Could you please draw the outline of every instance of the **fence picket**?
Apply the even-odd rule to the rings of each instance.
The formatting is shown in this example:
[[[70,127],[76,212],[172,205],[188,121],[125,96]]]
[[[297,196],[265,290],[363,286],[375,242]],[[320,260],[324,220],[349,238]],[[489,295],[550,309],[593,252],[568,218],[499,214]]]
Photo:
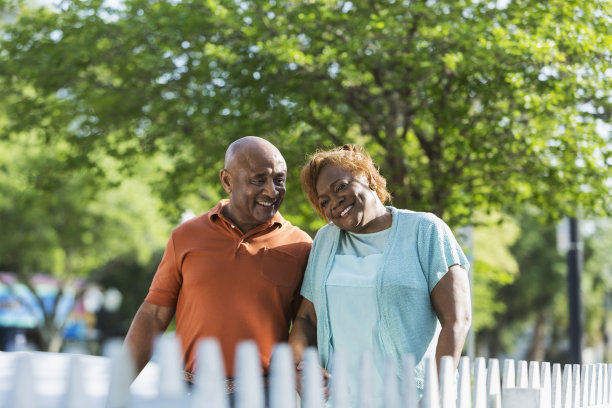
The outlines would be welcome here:
[[[342,408],[349,408],[350,406],[346,368],[345,367],[343,354],[339,351],[335,351],[333,358],[333,376],[330,382],[331,389],[330,390],[330,397],[333,407]]]
[[[264,408],[265,404],[263,390],[263,381],[261,373],[261,368],[257,346],[254,341],[243,341],[237,345],[235,370],[236,376],[236,389],[235,393],[236,399],[236,408]]]
[[[588,365],[581,365],[581,390],[580,392],[581,396],[580,403],[580,407],[586,408],[589,407],[590,387],[590,378],[588,374]]]
[[[474,379],[473,398],[474,408],[486,408],[487,404],[486,387],[486,366],[485,359],[481,357],[476,358],[474,370]]]
[[[357,394],[357,408],[372,408],[374,404],[371,382],[372,362],[370,355],[371,354],[365,353],[361,356],[360,363],[359,382]]]
[[[471,396],[471,376],[470,361],[469,357],[463,357],[460,359],[459,372],[458,393],[457,408],[471,408],[472,401]]]
[[[399,401],[398,386],[396,369],[395,364],[395,360],[390,357],[385,359],[384,373],[383,380],[383,408],[399,408]]]
[[[403,404],[402,408],[418,408],[418,396],[416,388],[415,369],[415,360],[414,355],[408,354],[403,357],[402,364],[403,381],[402,386],[402,399]]]
[[[550,362],[541,362],[540,383],[541,381],[540,387],[542,391],[542,404],[541,408],[551,408],[552,400],[552,395],[551,397],[552,389],[551,379]]]
[[[436,364],[435,358],[426,358],[425,363],[425,372],[423,393],[422,408],[440,408],[440,401],[438,379]]]
[[[301,408],[322,408],[324,399],[323,392],[323,385],[321,369],[319,363],[318,352],[314,347],[310,347],[305,350],[303,359],[304,367],[302,372],[301,389]]]
[[[551,408],[563,408],[562,405],[563,385],[562,381],[561,366],[560,364],[553,364],[551,382]]]
[[[528,364],[526,360],[521,360],[518,362],[517,379],[517,387],[520,388],[528,388],[529,384],[528,368]]]
[[[582,398],[582,392],[581,369],[581,365],[577,364],[572,365],[573,369],[573,384],[572,388],[573,396],[572,394],[573,402],[573,407],[577,408],[581,406]]]
[[[435,358],[425,359],[423,392],[421,402],[415,386],[415,356],[405,356],[402,361],[402,384],[398,388],[396,360],[385,359],[382,390],[378,392],[371,386],[373,365],[371,357],[362,356],[355,402],[349,391],[348,378],[342,354],[334,353],[330,403],[335,408],[463,408],[612,408],[612,365],[599,363],[587,365],[554,364],[546,363],[519,361],[516,379],[514,375],[515,361],[506,359],[504,363],[504,376],[500,377],[499,360],[461,357],[458,373],[450,356],[441,358],[438,378]],[[0,353],[0,374],[13,380],[8,386],[0,387],[0,406],[10,408],[170,408],[176,406],[218,408],[229,408],[229,399],[225,387],[224,366],[218,341],[208,338],[198,345],[197,368],[194,387],[188,395],[183,378],[180,345],[174,338],[166,337],[156,341],[155,356],[159,369],[151,384],[159,383],[157,394],[136,394],[129,385],[134,377],[131,357],[120,344],[110,351],[111,358],[27,352]],[[266,405],[259,353],[255,342],[245,341],[237,346],[235,408],[262,408]],[[295,369],[291,349],[287,343],[275,345],[269,373],[268,408],[297,408]],[[301,408],[321,408],[325,407],[322,371],[316,349],[310,348],[305,351],[301,382]],[[108,390],[102,397],[88,391],[89,380]],[[41,375],[40,367],[55,367]],[[95,376],[106,378],[101,383]]]
[[[213,408],[229,408],[229,403],[227,394],[225,388],[225,371],[221,355],[221,349],[217,340],[212,338],[208,338],[201,341],[198,346],[197,361],[198,370],[191,402],[191,408],[206,406]]]
[[[516,383],[515,364],[514,360],[510,359],[504,359],[503,376],[503,385],[502,383],[503,388],[512,388],[516,387]]]
[[[67,385],[67,389],[63,405],[67,408],[81,408],[87,406],[87,399],[84,393],[83,372],[80,357],[78,356],[71,356],[69,364],[68,378]]]
[[[445,356],[441,358],[440,376],[439,374],[441,402],[441,408],[455,408],[456,402],[456,390],[454,361],[451,356]]]
[[[537,361],[530,361],[529,366],[529,374],[528,387],[531,388],[537,389],[541,387],[540,375],[539,364]]]
[[[269,392],[269,408],[295,408],[297,403],[295,391],[295,373],[291,349],[287,343],[282,343],[275,346],[271,360]]]

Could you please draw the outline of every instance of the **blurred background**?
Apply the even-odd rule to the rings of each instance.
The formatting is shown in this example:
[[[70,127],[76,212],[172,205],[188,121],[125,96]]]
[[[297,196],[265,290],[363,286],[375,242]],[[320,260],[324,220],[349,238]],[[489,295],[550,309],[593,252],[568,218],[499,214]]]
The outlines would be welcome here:
[[[310,152],[344,143],[362,144],[373,156],[387,180],[396,207],[436,213],[448,223],[463,244],[472,264],[474,323],[466,351],[472,355],[558,362],[611,362],[612,264],[612,119],[612,3],[608,0],[574,1],[383,0],[368,1],[128,0],[38,1],[0,0],[0,350],[30,349],[98,354],[106,339],[124,337],[132,317],[145,296],[171,230],[182,221],[207,210],[223,196],[217,177],[227,145],[239,137],[256,134],[275,143],[286,157],[290,174],[282,215],[313,235],[324,222],[311,210],[299,186],[298,172]]]

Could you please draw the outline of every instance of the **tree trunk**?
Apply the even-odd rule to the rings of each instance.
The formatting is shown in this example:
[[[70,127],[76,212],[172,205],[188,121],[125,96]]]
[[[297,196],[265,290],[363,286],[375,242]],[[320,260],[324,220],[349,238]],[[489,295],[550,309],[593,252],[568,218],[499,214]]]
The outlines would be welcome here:
[[[545,321],[544,311],[538,311],[532,339],[530,351],[528,355],[528,361],[544,361],[545,357],[546,357],[544,339],[546,326]]]

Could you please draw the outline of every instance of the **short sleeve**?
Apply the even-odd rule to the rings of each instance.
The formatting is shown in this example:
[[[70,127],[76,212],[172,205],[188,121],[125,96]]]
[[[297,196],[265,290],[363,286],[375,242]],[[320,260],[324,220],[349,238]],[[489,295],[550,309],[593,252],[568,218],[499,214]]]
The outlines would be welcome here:
[[[313,296],[314,270],[314,256],[317,249],[317,242],[316,237],[313,243],[308,260],[300,293],[303,297],[314,303]]]
[[[470,265],[464,253],[447,224],[442,220],[433,214],[428,214],[422,218],[419,230],[419,240],[418,244],[419,260],[422,266],[427,279],[429,292],[431,293],[434,287],[447,272],[449,268],[454,265],[460,265],[468,272]]]
[[[145,301],[161,306],[175,307],[182,283],[182,276],[179,269],[175,250],[173,237],[171,236],[168,242],[162,259],[154,276],[147,295]]]

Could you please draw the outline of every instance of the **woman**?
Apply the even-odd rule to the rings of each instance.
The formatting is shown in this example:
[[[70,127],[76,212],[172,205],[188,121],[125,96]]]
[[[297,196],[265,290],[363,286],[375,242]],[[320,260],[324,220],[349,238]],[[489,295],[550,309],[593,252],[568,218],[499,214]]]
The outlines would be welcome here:
[[[303,299],[289,339],[296,364],[300,362],[303,351],[308,346],[317,345],[324,370],[332,369],[332,355],[338,350],[342,353],[350,376],[349,389],[355,389],[359,358],[366,352],[372,356],[379,384],[385,357],[392,356],[399,370],[403,354],[415,355],[417,387],[422,388],[424,357],[434,353],[439,364],[441,356],[451,355],[457,365],[471,321],[471,309],[468,273],[469,263],[447,225],[433,214],[402,210],[383,205],[391,198],[384,179],[369,156],[361,147],[346,145],[340,148],[315,153],[301,171],[302,186],[312,206],[329,223],[316,233],[301,291]],[[437,328],[440,336],[436,344]]]

